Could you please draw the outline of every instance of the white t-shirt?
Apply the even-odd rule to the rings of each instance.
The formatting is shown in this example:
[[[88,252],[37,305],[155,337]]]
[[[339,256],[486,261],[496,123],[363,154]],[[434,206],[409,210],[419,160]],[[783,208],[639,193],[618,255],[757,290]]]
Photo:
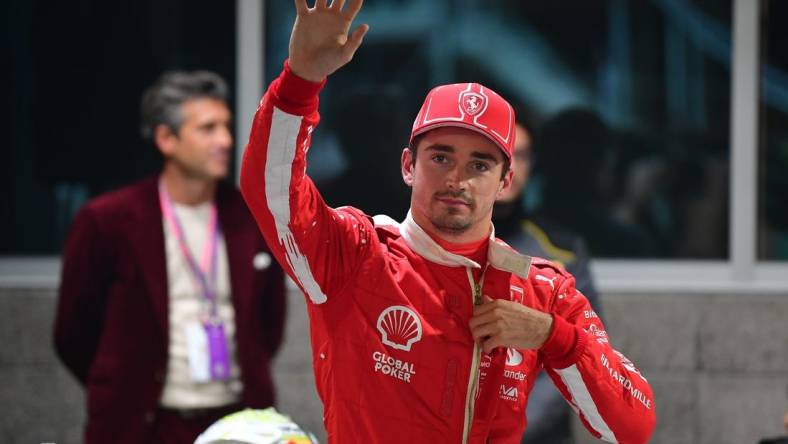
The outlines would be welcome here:
[[[191,377],[187,351],[186,326],[190,323],[200,323],[203,315],[208,308],[197,281],[181,249],[177,238],[166,219],[162,218],[164,231],[169,300],[169,353],[165,381],[160,403],[164,407],[182,409],[216,407],[238,402],[241,398],[242,385],[236,356],[234,310],[230,297],[229,272],[226,245],[221,235],[217,244],[217,309],[224,326],[230,358],[230,378],[223,381],[194,382]],[[181,205],[173,202],[173,208],[183,231],[187,246],[195,260],[200,263],[205,246],[209,240],[208,225],[211,213],[211,203],[194,206]]]

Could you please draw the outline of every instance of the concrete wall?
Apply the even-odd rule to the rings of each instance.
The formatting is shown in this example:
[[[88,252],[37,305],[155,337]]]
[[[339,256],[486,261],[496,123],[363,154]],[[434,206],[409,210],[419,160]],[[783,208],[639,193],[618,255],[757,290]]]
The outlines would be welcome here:
[[[762,437],[782,434],[782,416],[788,409],[788,295],[696,295],[655,294],[643,295],[603,294],[604,316],[613,345],[634,361],[650,381],[655,392],[658,423],[652,443],[754,444]],[[76,443],[80,440],[83,417],[83,393],[55,359],[50,340],[56,293],[51,289],[0,289],[0,382],[0,442],[37,443],[41,442]],[[291,293],[286,345],[276,363],[275,376],[279,387],[280,409],[322,437],[322,410],[315,392],[309,358],[308,326],[301,294]],[[580,429],[578,443],[596,442]]]
[[[84,396],[81,388],[55,357],[53,350],[51,336],[55,304],[55,291],[50,289],[12,289],[2,288],[0,295],[0,442],[13,443],[81,443],[81,428],[84,417]]]
[[[788,295],[724,295],[636,295],[607,294],[603,298],[606,324],[614,346],[630,358],[649,380],[655,393],[657,412],[657,428],[651,442],[657,443],[742,444],[757,443],[760,438],[784,434],[782,419],[788,408]]]

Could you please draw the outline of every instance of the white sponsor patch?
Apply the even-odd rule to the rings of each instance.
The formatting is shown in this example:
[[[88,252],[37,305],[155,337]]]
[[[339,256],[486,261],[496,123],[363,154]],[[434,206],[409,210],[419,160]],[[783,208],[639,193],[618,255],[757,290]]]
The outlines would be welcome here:
[[[373,368],[376,373],[380,373],[409,383],[411,382],[411,377],[416,374],[414,364],[409,362],[394,358],[382,352],[375,351],[377,352],[373,352],[372,357],[374,364]]]
[[[548,282],[552,290],[555,290],[555,284],[554,282],[557,277],[549,278],[545,276],[536,274],[535,278],[536,280]]]
[[[507,348],[507,355],[506,366],[515,366],[520,365],[523,361],[523,356],[518,350],[511,348]]]
[[[617,381],[624,389],[628,390],[630,394],[648,409],[651,409],[653,404],[651,400],[646,397],[647,396],[634,386],[631,380],[611,367],[609,359],[603,354],[601,356],[601,362],[603,366],[608,372],[613,380]],[[622,359],[622,364],[627,370],[632,371],[642,377],[638,371],[631,365],[631,361],[628,366]]]
[[[596,338],[596,340],[601,344],[609,343],[606,331],[601,329],[594,324],[590,324],[588,331],[594,335]]]
[[[510,285],[510,293],[511,301],[520,303],[524,303],[524,289],[518,286],[512,285]]]
[[[518,387],[514,386],[501,385],[499,391],[500,398],[504,400],[516,402],[518,398]]]
[[[420,340],[422,336],[422,326],[419,316],[410,308],[403,306],[391,306],[382,311],[377,320],[377,328],[381,335],[383,344],[398,350],[410,351],[412,345]]]

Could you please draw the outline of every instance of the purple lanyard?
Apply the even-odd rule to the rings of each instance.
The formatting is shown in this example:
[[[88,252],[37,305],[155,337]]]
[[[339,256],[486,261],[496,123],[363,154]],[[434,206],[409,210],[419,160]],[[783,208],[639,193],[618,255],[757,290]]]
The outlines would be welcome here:
[[[210,321],[218,322],[216,295],[216,275],[219,231],[218,214],[215,204],[211,203],[211,211],[208,228],[209,240],[206,244],[203,252],[201,264],[197,264],[193,256],[187,247],[182,227],[173,208],[170,197],[160,180],[159,187],[160,204],[162,213],[178,241],[183,256],[189,265],[205,299],[210,305]]]

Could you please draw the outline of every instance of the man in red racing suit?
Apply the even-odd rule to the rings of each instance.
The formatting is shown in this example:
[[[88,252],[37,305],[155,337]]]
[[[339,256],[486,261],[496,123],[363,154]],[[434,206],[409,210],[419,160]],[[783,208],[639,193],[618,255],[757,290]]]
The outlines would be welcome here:
[[[506,100],[479,84],[444,85],[430,92],[415,122],[410,147],[403,151],[401,166],[405,183],[412,187],[411,210],[401,224],[385,216],[369,217],[355,207],[328,208],[305,170],[311,135],[319,120],[318,97],[327,76],[350,60],[368,28],[365,24],[349,34],[350,25],[361,5],[361,0],[322,2],[309,9],[305,0],[296,0],[297,17],[290,43],[290,56],[280,76],[270,85],[255,116],[241,174],[241,190],[275,256],[307,297],[316,387],[324,406],[324,422],[330,443],[518,443],[526,425],[523,418],[528,395],[538,373],[544,368],[591,434],[608,442],[645,443],[655,425],[653,396],[648,383],[629,360],[610,346],[603,324],[574,284],[574,278],[552,262],[519,254],[495,238],[491,222],[492,202],[512,184],[509,166],[514,138],[514,113]]]

